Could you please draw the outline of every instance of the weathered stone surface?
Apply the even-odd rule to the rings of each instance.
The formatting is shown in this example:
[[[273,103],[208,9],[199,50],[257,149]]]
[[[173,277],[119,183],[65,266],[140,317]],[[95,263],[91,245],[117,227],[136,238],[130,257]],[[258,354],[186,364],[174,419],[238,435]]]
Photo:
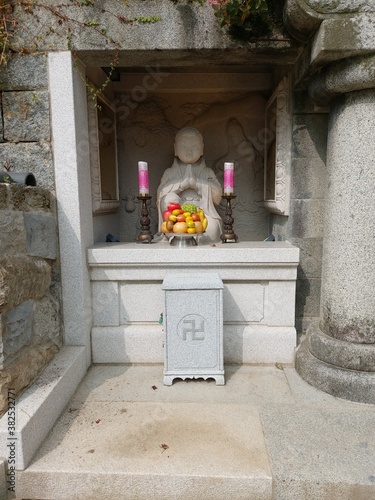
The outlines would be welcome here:
[[[375,5],[367,0],[340,0],[339,2],[336,0],[306,0],[306,4],[317,12],[324,14],[344,13],[344,14],[360,12],[368,12],[375,11]]]
[[[37,186],[26,186],[15,184],[11,184],[6,187],[9,192],[9,197],[11,205],[13,209],[25,212],[34,211],[32,210],[54,211],[55,207],[55,201],[50,190]],[[1,192],[1,185],[0,183],[0,194]]]
[[[10,210],[0,210],[0,256],[26,253],[26,231],[24,225],[24,220],[22,212],[17,212]]]
[[[308,333],[308,339],[309,349],[312,354],[320,360],[332,365],[353,370],[375,372],[375,348],[374,344],[361,344],[343,341],[335,339],[325,334],[321,331],[317,322],[310,326]]]
[[[314,317],[310,317],[304,316],[306,317],[296,317],[296,319],[295,326],[297,331],[298,337],[298,344],[302,341],[307,331],[311,324],[311,323],[316,322],[318,318],[316,316]]]
[[[9,199],[8,190],[8,185],[6,184],[0,183],[0,211],[8,206]],[[1,225],[1,221],[0,223]]]
[[[295,362],[297,371],[304,380],[315,387],[334,396],[356,402],[371,404],[375,404],[375,372],[367,372],[340,368],[322,361],[315,357],[308,349],[308,344],[305,339],[301,344],[296,353],[296,358]]]
[[[57,245],[57,231],[56,220],[52,214],[33,212],[26,212],[24,215],[26,234],[26,238],[27,254],[32,256],[41,257],[49,259],[56,259],[58,250]]]
[[[322,22],[318,31],[313,38],[311,50],[309,50],[310,62],[311,64],[310,69],[317,69],[332,62],[340,60],[348,61],[357,56],[366,56],[375,52],[375,32],[374,28],[375,20],[375,13],[366,13],[362,12],[351,16],[343,16],[337,15]],[[361,80],[354,77],[359,84]],[[371,88],[367,86],[362,88]]]
[[[294,245],[300,248],[300,261],[297,272],[297,277],[302,279],[317,278],[321,278],[322,254],[323,250],[322,245],[322,238],[315,238],[303,239],[288,237],[288,241]]]
[[[11,379],[11,375],[3,370],[0,370],[0,416],[1,416],[7,411],[8,407],[8,391],[9,387],[11,387],[10,383]]]
[[[51,270],[46,261],[39,259],[26,256],[9,256],[0,259],[0,312],[8,311],[26,300],[32,299],[36,300],[44,296],[48,291],[51,280]]]
[[[0,143],[0,165],[6,163],[11,166],[11,170],[18,172],[29,172],[33,173],[36,179],[37,185],[54,190],[54,175],[52,154],[50,145],[47,143]]]
[[[364,343],[375,343],[375,317],[374,271],[375,267],[374,237],[375,215],[373,196],[375,189],[375,178],[373,172],[373,166],[375,154],[375,144],[373,131],[375,127],[375,89],[348,93],[344,98],[334,101],[330,123],[329,138],[330,149],[327,159],[329,188],[327,192],[324,234],[323,273],[324,278],[322,290],[323,296],[323,322],[322,331],[334,337],[346,341]]]
[[[272,473],[273,485],[271,499],[277,500],[374,500],[374,477],[373,473],[375,457],[374,414],[371,408],[360,405],[351,405],[323,394],[319,394],[298,378],[299,389],[304,405],[297,398],[298,404],[264,405],[260,410]]]
[[[295,115],[302,114],[329,114],[329,107],[323,107],[316,104],[310,97],[307,91],[294,91],[292,95],[293,101],[293,112]]]
[[[290,202],[290,216],[292,228],[291,229],[293,237],[302,239],[307,238],[321,238],[323,235],[324,209],[324,200],[318,199],[301,200],[295,199]]]
[[[59,350],[57,346],[53,345],[36,346],[32,347],[24,347],[18,355],[5,369],[0,372],[0,416],[7,410],[7,390],[10,386],[15,389],[16,396],[31,383],[32,383],[43,369],[51,360],[57,351]]]
[[[336,97],[341,94],[358,90],[372,89],[374,87],[375,75],[375,55],[368,55],[364,56],[351,58],[328,65],[318,76],[312,79],[309,85],[309,92],[313,100],[319,104],[328,104],[332,98]]]
[[[0,458],[0,499],[5,500],[8,498],[8,484],[7,482],[8,478],[7,471],[8,473],[7,460],[4,458]]]
[[[206,3],[200,5],[196,2],[180,2],[176,5],[169,0],[133,2],[118,2],[118,0],[107,0],[88,5],[66,4],[64,11],[70,17],[82,20],[100,19],[101,26],[105,26],[107,36],[103,36],[98,29],[93,29],[84,22],[73,24],[71,41],[72,49],[80,51],[79,57],[89,66],[105,66],[113,59],[115,49],[119,48],[119,64],[136,65],[143,66],[155,62],[155,50],[164,50],[162,58],[165,64],[168,56],[180,65],[186,65],[186,56],[193,62],[225,64],[225,61],[232,64],[238,61],[247,62],[251,60],[280,63],[297,57],[298,52],[295,44],[287,39],[280,42],[262,41],[256,44],[247,44],[246,50],[238,50],[239,42],[234,42],[220,26],[215,17],[213,9]],[[35,41],[35,33],[39,33],[42,26],[52,27],[46,36],[39,37],[38,46],[40,51],[47,50],[68,50],[66,23],[58,23],[59,19],[46,9],[40,9],[35,5],[33,11],[37,15],[31,16],[19,8],[18,25],[18,43],[20,47],[34,45]],[[160,18],[159,22],[151,23],[139,22],[123,23],[120,18],[131,19],[139,16]],[[226,50],[218,52],[213,56],[207,49],[225,49],[234,48],[232,55]],[[275,39],[281,36],[280,29],[275,25]],[[205,49],[190,51],[185,49]],[[112,38],[116,43],[108,42]],[[276,45],[280,50],[274,51]],[[177,53],[179,49],[185,52]]]
[[[2,142],[4,141],[3,130],[3,117],[2,100],[2,95],[0,92],[0,142]]]
[[[311,279],[298,279],[296,285],[296,317],[318,317],[320,309],[320,290],[321,284],[320,279],[309,278]]]
[[[0,313],[0,369],[2,369],[4,360],[4,344],[3,339],[5,338],[6,332],[6,326],[7,320],[6,313]]]
[[[47,67],[47,57],[42,53],[34,55],[24,55],[22,56],[16,55],[11,58],[6,67],[2,66],[0,69],[0,81],[2,85],[2,90],[6,91],[7,90],[29,90],[44,89],[48,88]]]
[[[300,1],[296,0],[287,0],[285,6],[285,22],[288,32],[295,38],[305,43],[317,29],[322,21],[311,9],[307,9],[302,6]]]
[[[327,132],[327,116],[324,114],[312,114],[308,115],[297,115],[294,117],[293,128],[293,145],[292,158],[306,158],[319,157],[324,163],[326,158]]]
[[[49,95],[47,91],[26,91],[22,92],[3,92],[4,139],[8,141],[20,142],[21,141],[45,141],[50,139],[49,106]]]
[[[45,345],[49,343],[61,347],[62,343],[62,335],[60,311],[58,302],[49,294],[36,302],[35,301],[33,320],[33,335],[32,344],[37,345]]]
[[[5,318],[5,326],[4,330],[5,336],[3,339],[3,351],[4,361],[5,363],[7,358],[13,355],[22,347],[29,343],[33,333],[32,325],[33,321],[33,311],[34,301],[29,300],[20,304],[4,314]]]
[[[327,175],[324,161],[318,157],[314,157],[310,158],[296,158],[292,159],[292,173],[291,198],[303,199],[320,198],[324,198],[326,192],[327,184],[325,179]]]

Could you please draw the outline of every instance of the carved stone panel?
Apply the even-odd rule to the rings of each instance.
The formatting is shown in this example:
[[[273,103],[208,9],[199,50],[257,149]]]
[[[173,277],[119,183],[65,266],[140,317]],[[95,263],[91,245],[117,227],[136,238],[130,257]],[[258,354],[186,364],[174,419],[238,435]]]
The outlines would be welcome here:
[[[267,104],[265,113],[264,172],[264,206],[271,212],[283,215],[289,215],[290,195],[291,148],[292,147],[291,134],[291,117],[289,108],[290,104],[288,79],[285,77],[280,83],[271,97]]]
[[[197,128],[202,133],[204,140],[204,156],[207,166],[213,169],[220,183],[223,183],[224,162],[230,161],[235,163],[234,182],[234,191],[237,196],[233,204],[234,229],[240,241],[263,240],[269,235],[269,215],[263,204],[263,148],[264,112],[266,101],[262,95],[254,93],[250,94],[235,92],[189,92],[179,93],[152,93],[141,101],[128,106],[129,98],[125,93],[116,95],[118,104],[119,178],[121,197],[121,220],[120,237],[121,241],[134,241],[140,229],[140,207],[136,197],[138,193],[137,176],[137,164],[138,160],[147,161],[149,166],[150,195],[153,197],[150,204],[151,230],[154,234],[158,231],[156,203],[156,192],[165,169],[172,165],[174,157],[174,140],[176,132],[183,127],[190,126]],[[225,205],[223,201],[217,208],[220,215],[224,215]]]
[[[97,96],[97,105],[89,95],[88,100],[88,117],[90,144],[91,179],[93,214],[117,212],[119,205],[117,158],[116,113],[114,108],[112,107],[104,96]]]

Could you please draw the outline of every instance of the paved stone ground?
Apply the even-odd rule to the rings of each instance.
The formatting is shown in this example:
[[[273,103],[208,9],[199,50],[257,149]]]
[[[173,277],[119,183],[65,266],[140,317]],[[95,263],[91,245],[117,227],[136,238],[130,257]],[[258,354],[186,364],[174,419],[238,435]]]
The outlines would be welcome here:
[[[219,387],[212,381],[175,381],[171,387],[163,386],[163,366],[98,365],[91,368],[63,414],[27,470],[17,475],[17,497],[25,499],[56,500],[137,500],[218,500],[232,498],[238,500],[375,500],[375,406],[342,401],[320,392],[306,384],[292,368],[236,366],[226,367],[226,386]]]

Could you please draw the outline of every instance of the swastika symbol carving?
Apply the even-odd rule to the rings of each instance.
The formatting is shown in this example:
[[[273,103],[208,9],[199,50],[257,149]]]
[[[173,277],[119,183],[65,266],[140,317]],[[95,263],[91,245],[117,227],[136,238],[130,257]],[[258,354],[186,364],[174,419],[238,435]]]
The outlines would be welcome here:
[[[202,316],[198,315],[192,314],[185,316],[179,321],[177,329],[180,337],[185,341],[190,342],[201,341],[205,340],[205,320]]]

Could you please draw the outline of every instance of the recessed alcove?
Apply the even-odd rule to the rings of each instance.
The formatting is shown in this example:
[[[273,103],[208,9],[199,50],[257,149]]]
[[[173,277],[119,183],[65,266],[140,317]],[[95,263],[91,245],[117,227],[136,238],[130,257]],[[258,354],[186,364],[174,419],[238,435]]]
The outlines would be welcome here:
[[[119,208],[93,215],[94,240],[96,244],[88,249],[93,311],[91,339],[93,361],[99,363],[123,362],[158,363],[163,361],[163,326],[159,322],[164,306],[161,284],[169,272],[217,271],[224,281],[224,354],[226,363],[272,363],[278,361],[292,364],[296,339],[294,324],[295,285],[298,250],[287,243],[264,242],[271,232],[273,212],[287,216],[290,137],[287,67],[281,68],[267,64],[195,64],[191,61],[182,65],[154,64],[118,67],[112,74],[107,68],[86,69],[90,81],[99,86],[107,75],[111,74],[111,80],[105,91],[107,104],[116,110],[116,120]],[[149,168],[151,234],[158,232],[156,194],[164,170],[172,165],[174,157],[174,140],[177,131],[186,126],[193,126],[202,133],[204,141],[204,156],[208,167],[212,168],[222,186],[224,161],[235,163],[235,200],[233,204],[234,228],[240,243],[205,245],[183,250],[169,246],[167,240],[144,244],[134,243],[140,230],[140,204],[138,198],[138,161],[147,161]],[[104,243],[107,232],[116,235],[120,243]],[[109,123],[97,123],[103,136]],[[225,204],[218,206],[218,212],[224,217]],[[90,168],[96,167],[95,156]],[[94,110],[89,97],[89,110]]]
[[[274,160],[270,171],[270,153],[267,158],[268,167],[264,170],[266,147],[270,151],[276,135],[275,125],[276,114],[270,128],[270,110],[274,113],[278,112],[276,101],[270,107],[268,101],[287,71],[287,66],[278,67],[267,64],[193,64],[189,61],[183,65],[148,64],[144,66],[124,66],[117,68],[111,75],[111,80],[104,90],[104,98],[109,108],[116,111],[117,156],[118,204],[105,200],[100,200],[107,209],[94,211],[93,225],[95,242],[103,242],[109,232],[122,242],[134,242],[140,229],[140,204],[137,198],[138,192],[137,164],[139,160],[146,161],[149,166],[150,193],[152,197],[149,207],[152,234],[158,231],[156,192],[164,170],[172,165],[174,157],[174,138],[177,131],[186,126],[193,126],[202,133],[204,140],[204,155],[207,166],[213,169],[220,183],[223,184],[223,169],[225,161],[233,161],[235,165],[235,190],[236,198],[233,203],[233,212],[235,219],[235,231],[241,241],[263,241],[271,232],[272,203],[265,202],[271,191],[276,207],[276,195],[281,194],[285,202],[285,189],[288,179],[284,158],[277,163],[282,165],[282,181],[276,174],[275,148],[273,152]],[[95,141],[90,144],[94,198],[102,190],[97,188],[100,178],[97,172],[96,149],[101,146]],[[98,88],[109,74],[108,67],[86,69],[87,78]],[[99,127],[101,141],[106,141],[113,130],[103,121],[90,121],[90,138],[95,137],[95,127]],[[284,136],[282,141],[290,143],[285,118],[282,128]],[[265,181],[273,176],[274,187],[265,192]],[[225,206],[224,200],[218,207],[219,214],[224,216]],[[93,102],[89,95],[89,113],[95,113]],[[288,211],[283,209],[275,211],[282,214]]]
[[[288,135],[287,65],[261,64],[234,60],[228,65],[228,52],[220,65],[215,55],[211,63],[193,64],[193,58],[200,53],[192,51],[186,61],[163,61],[157,53],[142,66],[139,59],[124,61],[106,88],[103,102],[108,108],[102,123],[81,76],[86,73],[91,85],[99,87],[105,79],[108,59],[85,60],[79,75],[68,52],[50,55],[50,75],[57,200],[59,204],[59,222],[64,308],[65,340],[68,345],[86,345],[87,362],[163,363],[163,327],[158,321],[163,310],[162,281],[169,272],[217,271],[224,282],[224,363],[293,363],[296,334],[294,322],[296,281],[299,250],[286,242],[263,241],[270,234],[273,212],[287,215]],[[138,202],[137,161],[149,162],[152,231],[157,231],[155,194],[164,170],[172,165],[175,131],[186,125],[194,126],[203,133],[206,163],[215,170],[220,181],[224,161],[239,161],[235,168],[235,192],[237,196],[233,211],[239,243],[215,243],[182,250],[163,241],[143,245],[133,242],[140,228],[140,208]],[[93,199],[103,189],[100,157],[113,158],[106,150],[98,152],[98,138],[109,129],[112,144],[117,133],[118,201],[100,198],[98,211]],[[273,142],[265,127],[265,111],[270,98],[274,100],[276,113],[275,180],[275,198],[281,194],[280,203],[264,198],[264,147]],[[105,242],[108,232],[118,238],[118,243]],[[117,127],[113,128],[110,109],[116,111]],[[96,111],[96,125],[93,129],[88,117]],[[114,195],[113,183],[107,183]]]

